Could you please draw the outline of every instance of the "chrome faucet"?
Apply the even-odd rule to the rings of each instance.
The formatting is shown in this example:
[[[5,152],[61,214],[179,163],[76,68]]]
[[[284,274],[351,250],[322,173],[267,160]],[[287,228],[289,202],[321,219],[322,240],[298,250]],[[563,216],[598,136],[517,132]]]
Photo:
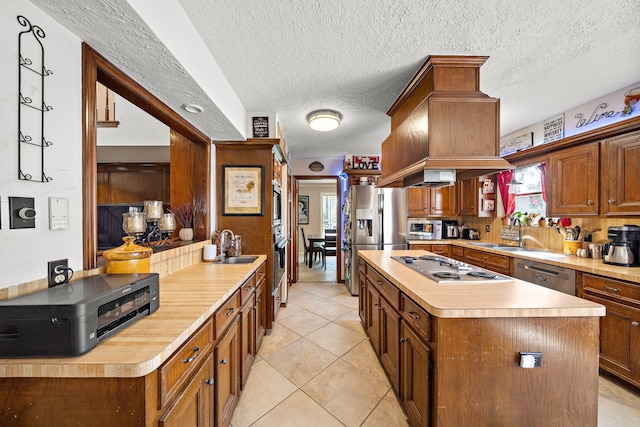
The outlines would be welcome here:
[[[220,260],[223,261],[226,257],[230,244],[232,244],[235,239],[234,233],[228,229],[224,229],[220,234]],[[230,234],[230,240],[227,241],[227,235]]]
[[[517,217],[513,217],[511,221],[510,229],[513,230],[513,227],[517,225],[518,227],[518,238],[517,243],[518,241],[518,247],[523,247],[523,243],[522,228],[523,223],[521,219]]]

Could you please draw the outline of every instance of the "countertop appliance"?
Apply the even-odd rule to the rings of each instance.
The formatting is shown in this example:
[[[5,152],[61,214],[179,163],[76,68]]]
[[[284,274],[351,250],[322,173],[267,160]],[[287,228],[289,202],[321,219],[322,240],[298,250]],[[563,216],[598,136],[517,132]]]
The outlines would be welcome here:
[[[612,226],[608,227],[607,235],[610,241],[605,243],[602,250],[603,263],[624,266],[636,266],[640,265],[640,256],[639,252],[640,236],[640,226],[634,225],[625,225],[621,226]]]
[[[159,276],[156,272],[143,274],[105,275],[90,276],[81,280],[8,300],[0,301],[0,356],[76,356],[93,349],[96,345],[137,320],[156,311],[159,306]]]
[[[470,228],[463,228],[462,231],[461,235],[462,239],[471,240],[479,240],[479,233],[478,229]]]
[[[387,250],[406,249],[407,201],[407,190],[403,188],[390,188],[382,189],[371,186],[360,186],[351,186],[347,192],[342,212],[345,216],[344,231],[345,257],[345,283],[352,295],[359,295],[358,262],[358,250]]]
[[[392,256],[391,258],[430,279],[441,284],[492,282],[513,282],[512,278],[478,267],[453,259],[437,255],[423,255],[418,257],[408,256]]]
[[[538,285],[572,295],[576,296],[576,274],[575,270],[529,260],[515,258],[514,273],[514,277]]]
[[[407,241],[412,240],[441,240],[443,236],[443,220],[432,220],[424,218],[407,218]]]
[[[443,239],[455,239],[459,238],[459,234],[458,221],[454,220],[443,220],[443,228],[442,226],[443,231],[442,235]]]

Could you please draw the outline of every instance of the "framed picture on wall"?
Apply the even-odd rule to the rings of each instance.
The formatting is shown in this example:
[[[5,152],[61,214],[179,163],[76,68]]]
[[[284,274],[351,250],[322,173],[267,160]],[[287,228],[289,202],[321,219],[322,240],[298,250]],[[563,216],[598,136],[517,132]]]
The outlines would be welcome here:
[[[491,211],[495,210],[495,201],[490,199],[485,199],[482,201],[483,205],[483,210],[486,211]]]
[[[298,198],[298,224],[309,224],[309,195],[300,195]]]
[[[264,183],[264,166],[239,165],[223,165],[223,183],[222,187],[223,197],[222,215],[264,215],[264,194],[265,190]]]

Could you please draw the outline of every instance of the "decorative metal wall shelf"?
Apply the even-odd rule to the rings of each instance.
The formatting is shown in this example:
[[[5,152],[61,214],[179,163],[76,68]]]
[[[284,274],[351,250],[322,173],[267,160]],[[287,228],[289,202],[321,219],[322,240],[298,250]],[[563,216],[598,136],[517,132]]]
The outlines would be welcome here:
[[[48,182],[53,179],[45,174],[45,148],[50,147],[53,143],[47,140],[45,134],[45,113],[50,111],[54,108],[45,102],[45,78],[54,73],[45,66],[45,51],[41,39],[45,38],[45,32],[38,26],[32,25],[28,19],[20,15],[16,19],[26,29],[20,32],[18,38],[18,52],[19,56],[18,77],[19,98],[18,107],[18,155],[19,171],[18,178],[22,180]]]

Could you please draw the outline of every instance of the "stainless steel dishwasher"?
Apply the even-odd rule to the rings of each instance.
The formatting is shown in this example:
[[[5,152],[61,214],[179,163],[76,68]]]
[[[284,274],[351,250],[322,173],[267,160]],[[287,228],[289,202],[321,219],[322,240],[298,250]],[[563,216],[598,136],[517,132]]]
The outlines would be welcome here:
[[[535,284],[572,295],[576,295],[576,277],[575,270],[556,266],[539,262],[515,258],[514,277]]]

